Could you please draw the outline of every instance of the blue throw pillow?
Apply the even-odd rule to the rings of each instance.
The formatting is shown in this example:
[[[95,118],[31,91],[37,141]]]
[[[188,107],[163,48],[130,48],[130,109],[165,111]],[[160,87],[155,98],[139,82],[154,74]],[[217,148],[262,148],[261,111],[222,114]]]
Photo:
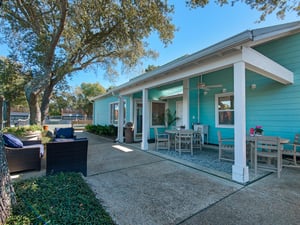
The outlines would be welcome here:
[[[61,128],[55,129],[55,137],[58,138],[73,138],[74,134],[74,130],[71,126],[70,128]]]
[[[3,138],[4,140],[5,146],[15,148],[22,148],[23,146],[23,145],[22,141],[18,138],[11,134],[3,134]]]

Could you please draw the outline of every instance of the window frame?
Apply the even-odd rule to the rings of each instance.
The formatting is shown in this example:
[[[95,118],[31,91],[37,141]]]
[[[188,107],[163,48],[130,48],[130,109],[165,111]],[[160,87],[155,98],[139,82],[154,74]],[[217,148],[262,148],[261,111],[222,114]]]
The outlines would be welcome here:
[[[234,101],[234,93],[232,92],[227,92],[229,93],[225,93],[215,94],[215,123],[217,128],[234,128],[234,116],[235,112]],[[219,98],[224,97],[232,96],[233,98],[232,107],[233,107],[232,109],[228,109],[220,110],[219,107]],[[233,124],[220,124],[219,117],[219,113],[222,112],[232,112],[233,114]]]
[[[150,120],[150,126],[153,127],[166,127],[165,120],[165,116],[166,116],[165,114],[167,106],[167,102],[163,101],[151,101],[151,105]],[[153,121],[153,103],[164,104],[164,113],[163,124],[155,124],[154,126]]]
[[[110,105],[109,110],[109,121],[111,125],[118,126],[119,114],[119,102],[117,101],[113,101],[115,102],[110,102],[109,107]],[[113,117],[112,106],[115,105],[118,107],[116,119],[115,121],[112,117]],[[126,100],[123,100],[124,112],[123,110],[124,121],[124,125],[126,122]],[[115,108],[114,109],[115,111]]]

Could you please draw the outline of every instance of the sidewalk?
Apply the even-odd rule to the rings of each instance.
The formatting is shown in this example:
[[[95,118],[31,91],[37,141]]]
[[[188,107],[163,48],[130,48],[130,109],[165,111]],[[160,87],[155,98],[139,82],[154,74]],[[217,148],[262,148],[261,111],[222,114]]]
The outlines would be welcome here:
[[[126,149],[118,150],[118,145],[92,134],[87,134],[89,139],[88,168],[88,175],[85,179],[95,193],[97,197],[110,214],[115,222],[120,225],[141,225],[200,224],[299,224],[300,218],[299,210],[300,206],[300,169],[284,168],[281,178],[277,179],[276,175],[272,174],[249,185],[245,186],[208,174],[204,172],[149,153],[128,145],[121,145]]]

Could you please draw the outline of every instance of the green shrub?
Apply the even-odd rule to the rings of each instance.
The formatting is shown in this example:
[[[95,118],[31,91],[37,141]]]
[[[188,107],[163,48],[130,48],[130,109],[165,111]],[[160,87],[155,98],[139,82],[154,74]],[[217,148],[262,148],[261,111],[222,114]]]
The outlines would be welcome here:
[[[110,216],[106,212],[96,198],[94,194],[78,173],[61,173],[53,176],[47,176],[28,180],[15,183],[14,186],[17,198],[17,203],[13,208],[12,214],[8,219],[6,225],[18,224],[108,224],[114,224]]]
[[[27,125],[29,126],[24,126],[10,127],[6,127],[2,130],[4,134],[5,133],[10,133],[15,135],[16,136],[21,137],[25,136],[28,132],[40,131],[44,131],[43,130],[42,126],[38,125]]]
[[[117,136],[117,127],[116,127],[113,125],[87,125],[86,128],[87,131],[98,135],[106,136],[111,137],[113,138]]]

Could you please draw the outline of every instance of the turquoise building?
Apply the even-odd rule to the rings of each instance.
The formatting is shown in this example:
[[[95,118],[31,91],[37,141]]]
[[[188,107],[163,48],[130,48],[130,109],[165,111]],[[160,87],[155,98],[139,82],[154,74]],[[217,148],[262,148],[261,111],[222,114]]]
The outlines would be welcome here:
[[[105,94],[94,98],[94,124],[108,125],[113,124],[119,127],[118,141],[123,142],[123,127],[128,122],[132,122],[134,126],[134,141],[141,141],[141,149],[148,150],[148,140],[154,138],[153,128],[156,127],[160,130],[168,129],[172,126],[183,126],[187,129],[191,129],[195,124],[202,124],[208,129],[204,140],[205,144],[218,144],[217,131],[220,130],[224,136],[232,136],[235,140],[234,164],[232,168],[232,179],[244,183],[249,180],[248,168],[246,164],[246,138],[251,127],[262,126],[264,130],[264,135],[273,135],[293,140],[295,133],[300,133],[300,21],[252,30],[247,30],[232,37],[190,55],[186,55],[128,81]],[[166,119],[167,111],[177,120],[170,124]]]

